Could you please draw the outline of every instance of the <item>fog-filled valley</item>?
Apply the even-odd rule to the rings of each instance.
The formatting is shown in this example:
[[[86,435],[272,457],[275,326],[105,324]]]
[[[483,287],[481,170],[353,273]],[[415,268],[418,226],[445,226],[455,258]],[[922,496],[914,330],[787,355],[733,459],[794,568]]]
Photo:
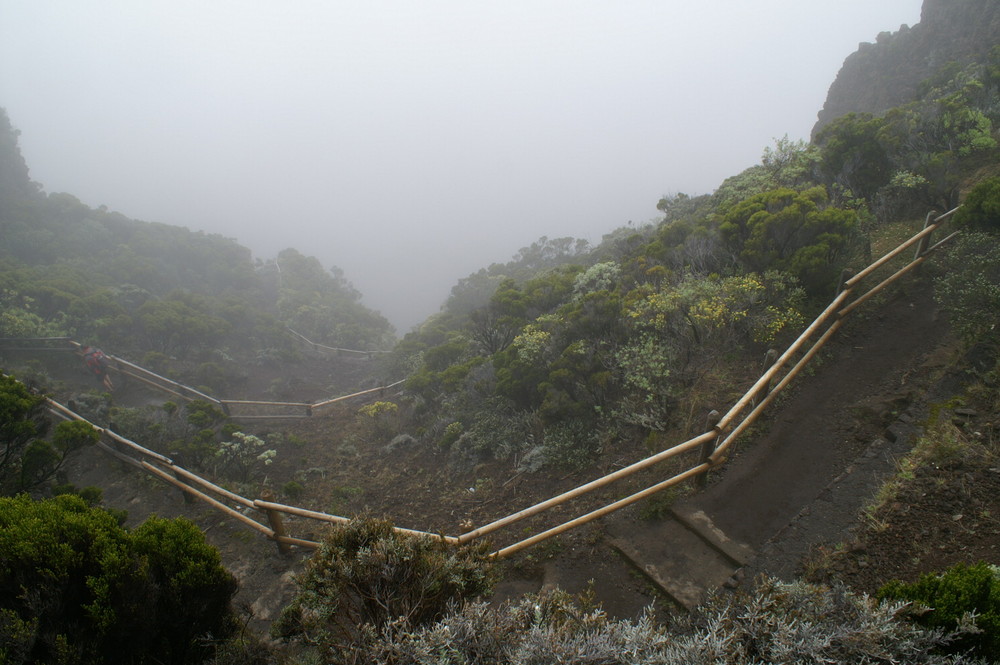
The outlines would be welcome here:
[[[619,226],[644,224],[657,218],[656,203],[664,193],[710,193],[727,177],[751,165],[776,137],[807,138],[830,83],[846,54],[885,31],[919,21],[920,0],[851,1],[807,7],[791,0],[701,6],[697,3],[632,2],[624,5],[515,2],[493,7],[439,1],[419,8],[392,1],[352,5],[304,1],[278,6],[227,1],[154,3],[138,7],[53,0],[43,3],[3,3],[0,7],[0,90],[34,178],[50,192],[68,192],[90,207],[235,239],[265,261],[289,246],[342,270],[368,306],[385,316],[402,335],[437,311],[458,279],[493,263],[502,263],[540,237],[587,239],[592,245]]]
[[[996,312],[1000,311],[1000,9],[987,0],[924,0],[919,22],[886,2],[890,21],[840,52],[830,73],[790,67],[796,46],[773,33],[764,44],[784,57],[768,75],[775,90],[767,104],[736,82],[664,82],[670,96],[625,94],[650,71],[679,72],[677,43],[652,60],[582,48],[595,35],[637,29],[641,17],[585,5],[560,31],[552,14],[532,28],[499,11],[489,53],[504,51],[497,34],[529,49],[511,69],[472,48],[471,9],[438,25],[403,7],[346,13],[331,34],[344,40],[331,62],[308,60],[319,39],[299,14],[206,12],[261,40],[260,77],[240,78],[247,46],[202,26],[176,27],[186,10],[123,13],[155,41],[161,85],[179,92],[204,48],[234,84],[190,105],[191,118],[234,95],[246,108],[234,135],[202,125],[202,149],[188,154],[190,175],[158,163],[136,184],[137,154],[123,149],[116,167],[71,182],[132,134],[153,160],[190,146],[184,128],[134,100],[135,126],[119,125],[113,142],[85,103],[62,121],[100,147],[56,167],[51,112],[34,115],[19,93],[0,107],[0,557],[0,628],[0,663],[426,663],[855,662],[876,653],[883,662],[996,662],[1000,609],[1000,433]],[[733,569],[688,597],[667,584],[683,515],[700,514]],[[752,388],[783,350],[822,322],[826,347],[788,355],[806,368],[776,400]],[[735,6],[705,41],[736,62],[724,39],[768,22]],[[826,93],[767,125],[759,119],[801,80]],[[269,93],[288,98],[272,108],[247,91],[284,66],[306,68]],[[720,414],[768,403],[728,452],[716,447],[733,431]],[[365,100],[356,107],[303,89],[322,78],[307,62]],[[827,11],[777,3],[812,44]],[[413,61],[347,35],[371,21]],[[506,99],[541,94],[551,79],[566,93],[555,109]],[[303,51],[287,50],[261,26],[297,30]],[[155,130],[176,132],[176,145],[151,150]],[[715,123],[669,113],[679,99]],[[541,69],[520,86],[507,78],[533,62]],[[466,87],[422,68],[445,63]],[[682,587],[707,563],[691,554]],[[395,107],[407,106],[420,123],[400,125]],[[498,102],[509,126],[480,108]],[[154,84],[125,77],[138,97]],[[647,114],[671,130],[648,135]],[[664,23],[695,57],[710,58]],[[330,124],[321,131],[302,119],[315,114]],[[374,79],[389,70],[396,89]],[[693,25],[701,15],[676,8]]]

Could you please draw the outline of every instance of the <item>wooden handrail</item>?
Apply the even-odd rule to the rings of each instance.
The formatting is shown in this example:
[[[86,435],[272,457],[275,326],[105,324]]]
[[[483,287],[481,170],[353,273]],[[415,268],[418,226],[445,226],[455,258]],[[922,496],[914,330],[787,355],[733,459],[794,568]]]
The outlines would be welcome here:
[[[266,510],[271,510],[331,523],[348,523],[353,519],[277,503],[259,499],[253,502],[256,507]],[[432,538],[455,544],[459,543],[457,538],[434,533],[398,527],[392,527],[395,531],[409,535]]]
[[[250,508],[256,508],[253,501],[219,486],[181,467],[171,463],[167,468],[173,473],[216,493],[244,506]]]
[[[270,537],[274,535],[271,529],[233,509],[208,495],[178,480],[166,472],[147,462],[143,462],[142,466],[151,474],[193,496],[211,505],[222,512],[246,524]]]
[[[755,397],[763,386],[769,383],[791,357],[802,348],[816,330],[830,318],[836,315],[837,309],[850,294],[850,288],[841,291],[827,307],[787,349],[764,374],[720,420],[716,426],[718,432],[724,432],[731,423]]]
[[[569,500],[609,484],[669,458],[697,447],[716,436],[716,432],[708,432],[628,466],[526,509],[459,536],[457,541],[464,543],[526,518],[562,504]]]
[[[108,356],[117,363],[123,364],[133,370],[152,377],[169,385],[191,393],[211,403],[220,404],[220,400],[191,387],[177,382],[173,380],[155,373],[147,369],[116,356]]]
[[[227,405],[262,406],[275,406],[301,408],[313,407],[312,403],[287,402],[283,402],[256,400],[237,400],[221,399],[220,402]]]
[[[719,444],[710,457],[713,465],[719,464],[725,459],[724,453],[730,447],[737,437],[745,431],[773,401],[782,390],[791,382],[838,329],[843,323],[843,319],[838,319],[825,332],[802,358],[793,367],[779,383],[774,386],[770,391],[733,430]]]
[[[300,333],[286,326],[286,330],[314,348],[320,348],[326,350],[333,351],[337,353],[347,353],[359,355],[366,355],[370,357],[374,354],[379,353],[390,353],[387,351],[378,350],[372,351],[367,351],[334,347],[329,346],[310,340]]]
[[[641,500],[679,483],[689,478],[708,471],[712,465],[707,463],[702,463],[667,480],[587,514],[495,552],[491,556],[502,558],[530,546],[576,527],[582,525]]]

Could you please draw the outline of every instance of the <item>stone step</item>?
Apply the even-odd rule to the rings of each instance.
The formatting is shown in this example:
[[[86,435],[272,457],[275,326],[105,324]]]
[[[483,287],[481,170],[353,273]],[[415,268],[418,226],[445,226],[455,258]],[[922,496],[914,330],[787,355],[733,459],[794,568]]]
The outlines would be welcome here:
[[[693,609],[704,601],[708,593],[727,582],[739,567],[678,520],[668,519],[660,522],[622,521],[610,523],[607,529],[607,542],[621,554],[633,567],[682,608]]]
[[[715,526],[711,519],[704,511],[689,503],[681,501],[671,506],[671,514],[680,522],[726,558],[737,567],[745,566],[756,555],[751,547],[730,538],[720,529]]]

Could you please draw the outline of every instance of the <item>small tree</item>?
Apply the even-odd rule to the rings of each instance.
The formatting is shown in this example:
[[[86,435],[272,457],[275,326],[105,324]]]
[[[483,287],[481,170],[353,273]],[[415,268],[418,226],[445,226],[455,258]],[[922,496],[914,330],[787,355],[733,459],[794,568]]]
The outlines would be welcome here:
[[[399,421],[399,408],[396,403],[384,401],[376,401],[358,409],[356,419],[365,441],[372,442],[388,439],[396,432]]]
[[[0,495],[9,495],[33,489],[52,478],[72,451],[97,441],[99,435],[89,424],[82,422],[63,422],[58,425],[51,441],[44,438],[49,429],[49,422],[45,412],[45,397],[32,392],[13,377],[0,374]]]
[[[365,642],[391,623],[419,626],[440,618],[451,603],[488,593],[495,582],[493,568],[486,556],[486,545],[455,547],[433,537],[408,535],[394,530],[390,521],[366,517],[332,529],[320,549],[307,564],[305,572],[297,578],[299,592],[275,626],[274,632],[287,639],[297,635],[323,650],[336,663],[355,650],[363,650]]]
[[[827,194],[823,187],[815,187],[801,192],[785,188],[772,190],[752,197],[733,207],[725,216],[720,232],[733,254],[746,268],[753,271],[780,270],[795,276],[812,295],[827,292],[840,272],[841,265],[857,240],[857,212],[829,206]]]

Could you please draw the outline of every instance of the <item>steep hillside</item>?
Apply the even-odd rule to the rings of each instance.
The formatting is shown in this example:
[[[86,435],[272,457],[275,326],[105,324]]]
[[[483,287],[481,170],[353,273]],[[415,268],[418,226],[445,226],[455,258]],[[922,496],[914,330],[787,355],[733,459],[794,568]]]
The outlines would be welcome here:
[[[886,36],[852,56],[831,92],[826,124],[812,143],[780,140],[752,167],[724,181],[712,195],[663,197],[657,223],[610,232],[596,248],[568,238],[539,240],[505,264],[492,265],[457,283],[446,306],[376,362],[382,375],[406,379],[404,389],[359,408],[343,403],[330,413],[286,423],[237,424],[221,411],[139,398],[141,390],[93,397],[65,367],[66,398],[108,406],[101,424],[163,453],[181,452],[188,467],[254,496],[273,495],[295,505],[351,517],[375,512],[407,527],[458,534],[633,463],[702,431],[711,412],[736,402],[774,355],[789,344],[843,286],[845,270],[857,273],[921,228],[929,208],[965,204],[947,223],[961,234],[887,293],[867,302],[740,444],[699,498],[716,525],[761,549],[761,571],[802,574],[803,554],[815,547],[811,573],[873,591],[890,576],[908,577],[975,556],[995,557],[1000,417],[997,397],[1000,295],[1000,178],[990,178],[999,162],[1000,68],[992,62],[997,0],[927,0],[921,25]],[[385,349],[391,341],[387,325],[339,273],[290,248],[271,262],[256,262],[234,241],[89,209],[68,194],[46,194],[31,182],[5,115],[0,118],[0,335],[71,334],[141,354],[144,365],[188,372],[188,382],[229,393],[236,374],[268,394],[302,389],[304,364],[331,377],[344,368],[307,360],[288,343],[287,326],[330,345]],[[604,537],[610,518],[561,535],[512,562],[513,595],[553,583],[580,592],[589,578],[612,612],[630,617],[649,602],[646,586],[622,567]],[[252,552],[240,527],[222,528],[216,513],[198,515],[243,580],[260,618],[273,619],[290,580],[275,582],[288,563],[269,550]],[[150,496],[146,479],[81,455],[70,482],[108,485],[107,501],[132,510],[192,512],[176,492]],[[893,430],[902,421],[920,441],[889,494],[867,511],[871,530],[851,519],[911,443]],[[676,486],[612,518],[644,521],[634,530],[646,533],[690,487]],[[639,491],[683,469],[676,456],[626,479],[626,491]],[[564,506],[520,521],[511,541],[559,524],[576,508]],[[580,503],[584,515],[615,498],[603,487]],[[241,459],[220,454],[252,434],[259,444]],[[790,518],[824,533],[791,543]],[[941,487],[950,490],[937,511],[922,510],[923,499]],[[911,247],[884,268],[897,270],[914,255]],[[936,393],[951,370],[963,380]],[[964,56],[979,60],[969,66],[941,67]],[[878,475],[869,472],[873,455],[885,462]],[[773,475],[760,473],[755,463],[766,459]],[[933,551],[918,546],[936,537]]]
[[[985,60],[1000,38],[1000,4],[992,0],[924,0],[920,22],[911,28],[904,25],[896,33],[882,32],[874,43],[862,43],[858,51],[848,57],[829,91],[828,96],[813,132],[813,136],[833,120],[851,112],[879,113],[914,100],[922,83],[953,62],[965,63]]]
[[[301,361],[297,341],[288,328],[327,346],[369,351],[389,348],[396,340],[387,319],[361,304],[361,295],[337,268],[325,269],[317,259],[288,248],[271,260],[256,259],[234,239],[193,231],[180,226],[134,220],[105,208],[91,209],[69,193],[47,193],[32,179],[18,147],[18,133],[0,108],[0,337],[71,336],[83,343],[101,346],[111,353],[145,363],[217,393],[232,395],[246,377],[246,367]]]

